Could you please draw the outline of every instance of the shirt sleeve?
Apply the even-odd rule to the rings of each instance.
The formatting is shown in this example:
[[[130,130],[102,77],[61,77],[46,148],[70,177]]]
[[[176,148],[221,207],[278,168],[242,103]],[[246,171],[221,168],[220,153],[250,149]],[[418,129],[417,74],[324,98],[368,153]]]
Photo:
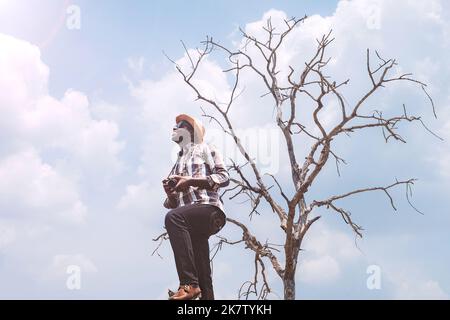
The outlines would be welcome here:
[[[229,186],[229,174],[226,168],[221,154],[218,150],[214,145],[208,145],[210,159],[212,159],[211,169],[212,173],[206,177],[211,189],[217,191],[218,188]]]
[[[176,199],[176,203],[175,206],[171,206],[170,202],[167,196],[163,204],[163,206],[168,209],[172,209],[177,208],[178,204],[178,199]]]

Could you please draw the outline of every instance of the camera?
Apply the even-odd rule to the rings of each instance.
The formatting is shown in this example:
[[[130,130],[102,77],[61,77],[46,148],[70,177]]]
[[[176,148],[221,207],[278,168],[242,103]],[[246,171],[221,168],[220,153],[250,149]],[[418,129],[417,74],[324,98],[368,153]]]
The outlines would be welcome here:
[[[173,178],[169,178],[167,182],[167,184],[170,188],[174,189],[177,184],[177,179]]]

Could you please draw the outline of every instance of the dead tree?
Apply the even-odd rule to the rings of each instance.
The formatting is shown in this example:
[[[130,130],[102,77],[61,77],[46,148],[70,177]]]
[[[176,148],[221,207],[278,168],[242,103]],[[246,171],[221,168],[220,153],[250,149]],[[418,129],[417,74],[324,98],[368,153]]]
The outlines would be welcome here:
[[[247,161],[243,164],[239,165],[234,162],[229,167],[234,174],[232,187],[224,191],[223,196],[228,192],[235,192],[233,196],[244,195],[250,199],[252,206],[250,215],[256,212],[262,200],[268,204],[279,221],[285,241],[280,249],[269,243],[263,243],[256,238],[245,224],[229,217],[228,221],[242,230],[242,238],[234,241],[221,237],[216,249],[220,249],[224,243],[230,244],[245,243],[246,247],[254,252],[255,278],[242,285],[239,296],[246,298],[252,293],[261,299],[266,298],[271,289],[266,278],[266,262],[270,264],[283,283],[284,291],[284,299],[295,299],[295,276],[297,269],[297,263],[303,239],[312,225],[321,218],[316,209],[322,207],[335,211],[351,228],[357,237],[362,237],[362,229],[353,219],[349,211],[339,206],[339,200],[370,191],[381,191],[386,195],[393,209],[397,210],[389,190],[400,185],[405,185],[408,203],[412,206],[409,194],[416,179],[398,180],[386,186],[359,188],[340,195],[333,195],[326,199],[306,201],[307,193],[330,158],[335,160],[339,175],[339,163],[346,163],[332,148],[333,142],[338,136],[376,127],[381,128],[386,142],[391,139],[406,143],[404,139],[397,131],[397,127],[400,122],[420,122],[426,130],[432,133],[425,125],[420,116],[408,115],[405,104],[398,116],[387,118],[380,109],[366,115],[363,110],[367,100],[381,88],[392,83],[402,81],[417,85],[426,95],[436,116],[433,101],[426,91],[426,84],[413,78],[411,74],[392,76],[392,70],[397,64],[396,59],[384,59],[378,52],[374,54],[367,49],[365,67],[371,86],[353,106],[343,98],[342,87],[349,84],[349,79],[339,82],[333,80],[324,72],[331,58],[326,58],[326,49],[334,41],[331,31],[317,40],[315,52],[303,66],[290,66],[286,81],[290,85],[282,87],[277,63],[281,58],[279,54],[281,44],[287,40],[290,33],[308,18],[284,20],[283,30],[275,31],[270,18],[264,28],[265,39],[259,39],[241,30],[244,45],[237,49],[230,49],[208,36],[194,55],[184,46],[191,65],[186,69],[171,60],[187,85],[195,92],[197,99],[213,108],[219,116],[208,114],[204,110],[204,116],[218,124],[226,134],[230,135],[239,151]],[[274,175],[268,174],[277,187],[272,189],[263,179],[254,158],[249,155],[237,134],[229,116],[230,110],[239,94],[240,76],[242,72],[254,72],[273,100],[276,109],[276,123],[281,132],[287,147],[292,182],[295,192],[289,198]],[[218,51],[224,53],[230,67],[222,71],[232,74],[234,80],[228,102],[224,104],[205,96],[193,81],[203,60]],[[315,106],[311,117],[320,134],[315,134],[295,117],[300,95],[307,97]],[[330,130],[326,130],[317,115],[325,108],[327,97],[335,98],[340,111],[339,122]],[[296,147],[299,139],[302,144],[311,142],[309,151],[301,161],[297,158]],[[280,203],[275,200],[272,190],[278,190],[284,200]],[[254,61],[261,58],[264,62],[264,68],[257,67]],[[284,249],[284,259],[282,263],[276,253]],[[243,169],[243,165],[249,165],[251,177]],[[262,279],[262,284],[259,290],[257,285],[258,279]],[[249,53],[249,46],[253,46],[253,53]]]

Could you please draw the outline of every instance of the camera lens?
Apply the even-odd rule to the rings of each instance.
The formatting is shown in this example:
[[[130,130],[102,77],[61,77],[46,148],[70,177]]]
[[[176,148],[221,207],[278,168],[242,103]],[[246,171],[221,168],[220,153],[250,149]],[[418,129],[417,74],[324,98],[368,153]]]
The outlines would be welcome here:
[[[169,179],[168,184],[168,185],[170,188],[174,188],[176,186],[177,182],[175,179]]]

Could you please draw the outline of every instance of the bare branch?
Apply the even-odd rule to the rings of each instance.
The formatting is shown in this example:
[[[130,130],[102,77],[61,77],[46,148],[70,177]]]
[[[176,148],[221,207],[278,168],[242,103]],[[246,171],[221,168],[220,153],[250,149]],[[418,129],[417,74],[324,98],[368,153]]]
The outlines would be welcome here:
[[[253,236],[245,225],[231,218],[226,219],[230,222],[241,228],[242,232],[243,232],[242,237],[246,245],[246,247],[250,249],[262,257],[267,257],[270,261],[274,269],[278,275],[282,278],[284,273],[283,269],[279,263],[276,257],[268,247],[263,245]]]
[[[217,123],[226,134],[232,135],[231,132],[228,131],[217,118],[206,113],[202,106],[200,107],[203,113],[202,116],[208,118],[209,118],[209,122],[214,121]]]
[[[339,177],[340,177],[339,164],[341,161],[343,164],[347,164],[345,160],[342,158],[338,156],[331,150],[330,149],[330,153],[335,157],[336,165],[337,172]]]
[[[167,53],[163,50],[162,52],[165,57],[172,63],[176,66],[178,66],[178,64],[166,54]]]
[[[341,216],[346,224],[350,225],[353,230],[356,234],[358,236],[362,239],[362,235],[361,231],[364,230],[363,228],[352,221],[350,212],[343,209],[344,208],[339,208],[332,204],[329,204],[330,207],[336,211],[341,214]]]
[[[424,92],[428,98],[431,104],[433,113],[435,118],[437,119],[436,111],[435,110],[435,106],[434,102],[432,98],[426,90],[426,88],[425,90],[426,85],[422,85],[421,87]]]
[[[242,284],[239,290],[238,297],[239,299],[243,297],[247,300],[251,294],[255,294],[258,300],[266,300],[267,296],[271,291],[267,280],[265,266],[263,261],[259,255],[255,254],[254,264],[255,270],[253,281],[247,281]],[[259,273],[261,275],[263,282],[262,286],[258,294],[257,282],[258,284],[258,277]],[[262,268],[259,271],[259,265]],[[246,285],[248,288],[244,289]]]
[[[181,42],[184,49],[190,61],[190,62],[193,70],[195,67],[193,61],[186,46],[182,40],[179,41]]]
[[[271,174],[267,173],[265,174],[271,176],[277,185],[281,194],[286,201],[288,204],[290,200],[288,198],[283,191],[282,188],[276,178]]]
[[[158,251],[164,241],[169,239],[168,233],[166,232],[164,232],[154,239],[151,240],[155,241],[159,241],[158,245],[157,246],[153,251],[151,255],[153,256],[156,253],[162,260],[162,256],[161,256]]]
[[[401,181],[397,181],[394,183],[385,187],[380,186],[380,187],[361,188],[341,195],[333,196],[325,200],[318,201],[314,200],[311,206],[314,207],[320,207],[324,205],[329,205],[333,202],[337,200],[341,199],[360,193],[379,190],[384,192],[386,194],[390,201],[390,203],[393,209],[396,210],[392,196],[389,194],[388,189],[401,184],[414,184],[412,183],[418,179],[407,179],[409,180]]]
[[[406,197],[409,204],[414,210],[422,215],[424,215],[424,213],[418,210],[411,202],[410,197],[412,197],[412,186],[414,183],[415,182],[411,182],[411,184],[406,184]]]

